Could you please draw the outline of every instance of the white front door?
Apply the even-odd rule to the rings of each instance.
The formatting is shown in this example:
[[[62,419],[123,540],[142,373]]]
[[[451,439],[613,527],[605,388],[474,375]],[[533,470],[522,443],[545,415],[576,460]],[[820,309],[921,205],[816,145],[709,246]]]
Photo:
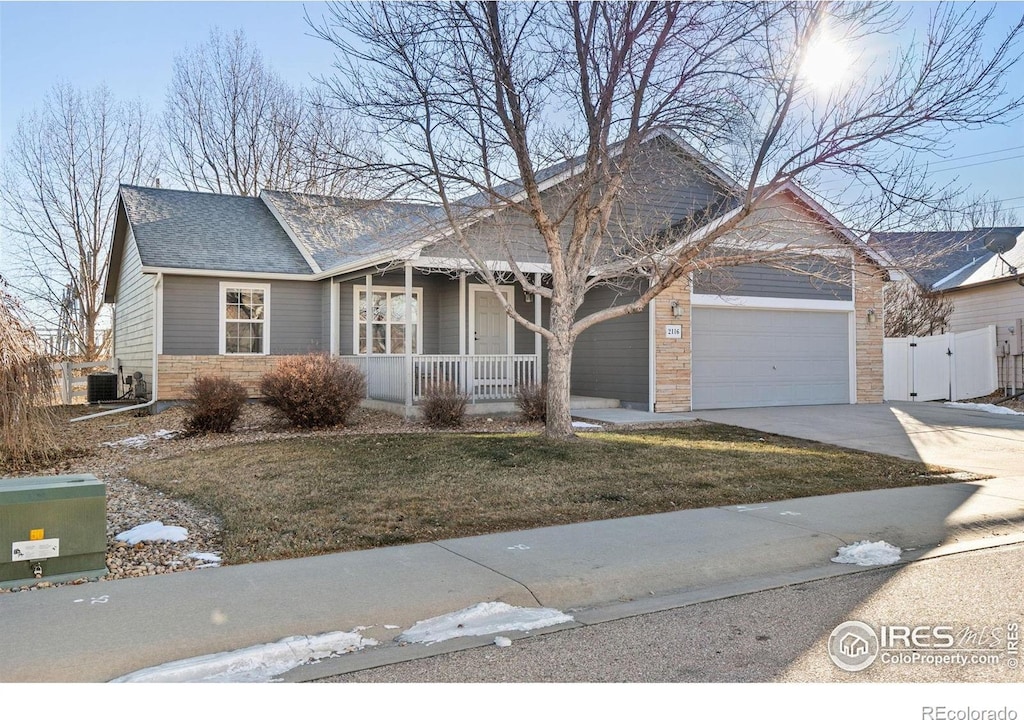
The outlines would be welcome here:
[[[510,318],[504,311],[499,300],[489,288],[473,288],[473,310],[470,342],[471,354],[478,355],[504,355],[510,353]],[[511,289],[505,296],[511,301]]]

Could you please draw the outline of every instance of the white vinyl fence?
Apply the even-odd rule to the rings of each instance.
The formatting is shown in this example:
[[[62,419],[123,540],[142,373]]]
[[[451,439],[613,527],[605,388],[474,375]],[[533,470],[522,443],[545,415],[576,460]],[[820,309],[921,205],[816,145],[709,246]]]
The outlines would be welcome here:
[[[51,367],[55,374],[55,381],[61,404],[68,405],[87,398],[87,370],[107,371],[111,370],[111,360],[105,360],[94,362],[85,363],[63,362],[53,363]]]
[[[991,326],[974,331],[917,338],[889,338],[884,340],[884,399],[897,401],[964,400],[988,395],[997,389],[996,327]]]

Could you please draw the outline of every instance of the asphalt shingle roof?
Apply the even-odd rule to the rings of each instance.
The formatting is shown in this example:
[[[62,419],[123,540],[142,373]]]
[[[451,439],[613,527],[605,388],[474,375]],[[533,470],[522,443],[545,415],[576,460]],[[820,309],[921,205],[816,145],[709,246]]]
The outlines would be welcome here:
[[[265,204],[258,198],[135,186],[121,186],[121,195],[144,265],[158,267],[265,273],[312,274],[312,269]]]
[[[994,240],[1015,239],[1024,234],[1024,227],[993,227],[962,231],[941,231],[878,233],[871,234],[870,245],[887,250],[912,278],[922,287],[930,289],[944,289],[981,281],[977,278],[971,279],[975,270],[984,265],[1001,266],[1006,269],[995,253],[987,249],[986,244]],[[963,270],[954,277],[948,277],[959,270]]]
[[[361,201],[342,198],[265,190],[261,194],[261,199],[273,206],[277,214],[323,270],[329,270],[354,262],[366,261],[389,251],[399,251],[422,239],[440,219],[439,208],[427,204],[385,201]]]

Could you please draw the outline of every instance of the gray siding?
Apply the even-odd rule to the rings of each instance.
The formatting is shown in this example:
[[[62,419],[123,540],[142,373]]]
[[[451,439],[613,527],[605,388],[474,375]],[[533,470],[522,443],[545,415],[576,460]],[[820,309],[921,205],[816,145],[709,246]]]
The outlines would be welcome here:
[[[129,227],[124,246],[113,313],[114,335],[114,356],[119,360],[126,376],[136,371],[141,371],[147,381],[151,381],[154,349],[154,320],[155,276],[143,274],[141,258],[133,235]]]
[[[620,244],[619,238],[651,237],[712,204],[718,192],[706,174],[699,171],[693,160],[668,141],[659,139],[644,148],[637,156],[624,184],[615,208],[609,231],[613,240],[605,246],[603,256],[609,259],[613,254],[611,245]],[[483,258],[506,261],[509,249],[520,262],[548,262],[547,252],[531,217],[527,212],[513,212],[506,209],[466,229],[466,238]],[[577,189],[572,179],[543,191],[548,215],[554,217],[562,213]],[[462,257],[463,253],[452,241],[443,241],[423,251],[423,256],[441,256]],[[561,224],[562,240],[567,240],[571,231],[572,217],[571,213]]]
[[[694,277],[694,292],[700,294],[752,297],[768,297],[821,300],[852,300],[852,285],[846,284],[787,270],[761,265],[745,265],[734,267],[721,267],[702,272]],[[825,273],[823,268],[818,274]]]
[[[440,284],[436,289],[437,295],[438,329],[439,334],[438,343],[438,353],[443,354],[458,354],[460,350],[459,335],[459,283],[457,279]]]
[[[270,353],[277,355],[329,351],[329,336],[325,338],[322,332],[324,308],[322,284],[297,281],[276,281],[271,283],[270,330]]]
[[[578,395],[619,399],[621,402],[646,406],[649,400],[649,314],[645,311],[600,323],[584,332],[577,340],[573,354],[571,384],[573,394]],[[577,315],[581,317],[601,309],[636,299],[636,292],[620,296],[613,288],[599,287],[589,292]]]
[[[163,352],[168,355],[215,355],[219,353],[220,313],[219,287],[223,278],[164,275]],[[270,292],[269,322],[270,326],[269,349],[275,355],[307,353],[326,350],[329,340],[323,337],[323,290],[320,283],[310,283],[298,281],[270,281]],[[239,285],[258,281],[237,280]]]

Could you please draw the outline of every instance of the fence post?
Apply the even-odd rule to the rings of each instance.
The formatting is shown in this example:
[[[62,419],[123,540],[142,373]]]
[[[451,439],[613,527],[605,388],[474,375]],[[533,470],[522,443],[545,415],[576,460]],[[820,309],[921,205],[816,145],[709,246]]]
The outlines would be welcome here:
[[[71,363],[67,361],[61,361],[62,381],[61,386],[62,404],[66,405],[70,405],[72,400],[73,385],[73,381],[71,369]]]

